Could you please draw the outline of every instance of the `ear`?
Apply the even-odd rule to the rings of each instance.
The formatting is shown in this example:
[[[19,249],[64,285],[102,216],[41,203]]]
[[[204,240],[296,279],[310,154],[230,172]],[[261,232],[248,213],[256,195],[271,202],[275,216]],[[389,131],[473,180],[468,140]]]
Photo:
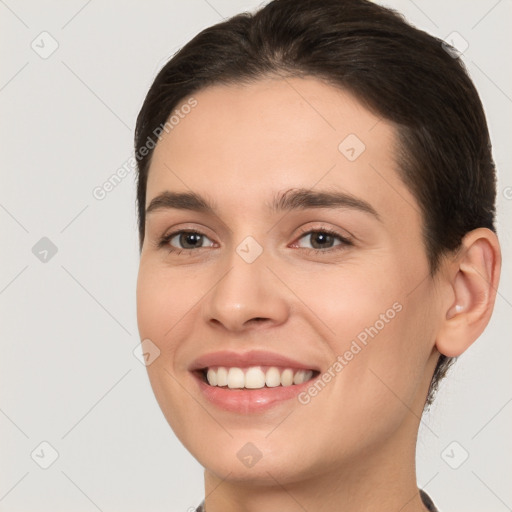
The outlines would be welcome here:
[[[499,244],[496,234],[487,228],[479,228],[466,234],[462,241],[462,245],[453,260],[449,262],[447,270],[443,272],[445,283],[448,288],[447,298],[443,306],[443,319],[436,340],[436,347],[439,352],[449,357],[456,357],[463,353],[481,334],[489,322],[494,306],[501,268],[501,253]]]

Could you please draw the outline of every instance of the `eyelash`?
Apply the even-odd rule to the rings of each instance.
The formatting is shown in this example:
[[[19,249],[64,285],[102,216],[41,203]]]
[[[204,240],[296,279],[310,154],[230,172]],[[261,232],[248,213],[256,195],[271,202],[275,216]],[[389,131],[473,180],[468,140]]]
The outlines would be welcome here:
[[[315,254],[323,254],[345,249],[348,246],[354,246],[353,242],[349,239],[330,229],[326,228],[318,228],[314,229],[307,229],[301,232],[296,240],[299,240],[307,235],[322,233],[323,234],[332,236],[340,241],[342,243],[326,249],[320,249],[299,247]],[[169,245],[170,240],[177,235],[184,234],[195,234],[207,237],[207,235],[196,230],[185,230],[187,229],[175,231],[162,237],[158,243],[159,248],[166,248],[168,252],[177,255],[188,252],[190,255],[199,249],[203,249],[204,248],[190,249],[180,249]]]

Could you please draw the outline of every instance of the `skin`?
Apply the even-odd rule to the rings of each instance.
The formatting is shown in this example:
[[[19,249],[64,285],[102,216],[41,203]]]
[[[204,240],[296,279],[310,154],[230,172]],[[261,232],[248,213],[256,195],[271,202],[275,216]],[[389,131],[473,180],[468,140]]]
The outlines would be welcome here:
[[[395,159],[395,132],[392,125],[369,112],[351,95],[313,78],[263,78],[249,85],[215,85],[194,94],[198,105],[157,143],[149,172],[146,205],[164,191],[196,192],[216,202],[216,214],[161,208],[148,214],[137,288],[138,323],[141,339],[150,338],[161,354],[147,369],[154,393],[166,418],[179,439],[204,468],[207,512],[244,510],[248,512],[398,510],[405,512],[425,510],[418,493],[415,471],[416,438],[427,391],[439,354],[458,356],[483,332],[492,312],[500,267],[500,250],[495,234],[484,228],[466,234],[461,251],[444,258],[436,276],[431,279],[421,233],[422,221],[417,201],[399,178]],[[203,398],[188,368],[198,355],[218,350],[271,350],[328,370],[362,330],[374,324],[396,302],[403,308],[306,406],[292,398],[257,416],[222,411]],[[318,208],[276,213],[266,207],[275,194],[294,188],[345,191],[371,204],[380,218],[349,208]],[[196,229],[208,238],[178,255],[158,245],[162,236],[178,229]],[[331,229],[352,240],[354,245],[326,244],[317,253],[311,250],[316,238],[300,231]],[[337,148],[348,134],[356,134],[367,147],[352,163]],[[237,254],[236,247],[249,235],[263,248],[263,253],[250,265]],[[236,454],[249,441],[263,454],[253,468],[243,465]]]

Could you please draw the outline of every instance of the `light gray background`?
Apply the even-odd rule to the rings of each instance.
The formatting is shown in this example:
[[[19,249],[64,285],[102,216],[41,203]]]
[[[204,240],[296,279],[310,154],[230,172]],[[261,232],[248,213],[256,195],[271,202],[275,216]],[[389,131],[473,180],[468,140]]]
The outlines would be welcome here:
[[[171,54],[202,29],[236,13],[258,7],[259,1],[200,0],[166,1],[30,1],[0,0],[0,108],[1,172],[0,205],[1,240],[0,295],[1,354],[0,359],[1,511],[188,511],[203,499],[202,469],[174,437],[154,399],[144,367],[132,353],[139,340],[136,323],[135,286],[138,262],[134,177],[132,172],[102,202],[93,197],[92,190],[106,181],[130,157],[136,115],[155,74]],[[509,267],[504,268],[492,324],[475,345],[461,358],[443,387],[432,412],[425,417],[418,444],[418,484],[427,489],[443,512],[512,511],[510,427],[512,423],[511,349],[509,328],[512,305]],[[512,183],[511,162],[512,76],[510,66],[512,4],[510,0],[451,1],[439,0],[390,0],[386,4],[401,10],[412,23],[444,39],[455,30],[470,44],[463,57],[483,99],[491,131],[498,170],[498,226],[505,262],[511,258]],[[42,263],[31,250],[42,237],[48,237],[59,251]],[[31,46],[44,53],[50,51],[53,38],[60,45],[52,55],[43,59]],[[51,462],[51,449],[43,441],[49,443],[60,455],[47,470],[38,465]],[[466,451],[470,456],[457,470],[450,467],[460,464]]]

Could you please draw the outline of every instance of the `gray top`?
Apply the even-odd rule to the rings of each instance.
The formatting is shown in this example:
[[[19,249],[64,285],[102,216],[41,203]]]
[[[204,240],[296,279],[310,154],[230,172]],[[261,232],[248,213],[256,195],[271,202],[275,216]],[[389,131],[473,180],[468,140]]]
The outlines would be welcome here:
[[[423,502],[423,503],[429,512],[438,512],[438,510],[435,506],[433,502],[427,493],[421,489],[420,490],[420,495]],[[198,507],[197,506],[196,512],[206,512],[206,510],[204,504],[204,499]]]

